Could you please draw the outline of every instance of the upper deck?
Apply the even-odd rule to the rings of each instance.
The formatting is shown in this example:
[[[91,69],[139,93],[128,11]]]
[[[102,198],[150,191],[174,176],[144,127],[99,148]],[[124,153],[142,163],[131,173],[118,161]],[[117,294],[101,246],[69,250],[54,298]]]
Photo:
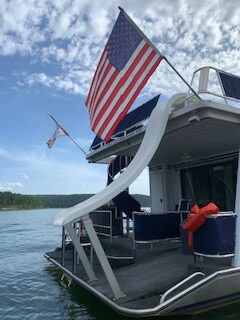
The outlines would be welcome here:
[[[239,100],[232,97],[227,96],[223,88],[227,84],[223,83],[218,75],[219,84],[223,94],[216,91],[210,91],[208,87],[210,71],[214,70],[217,74],[221,71],[206,67],[195,71],[192,83],[194,83],[196,76],[200,73],[198,80],[198,92],[202,99],[201,101],[196,97],[189,94],[186,99],[180,99],[177,104],[173,106],[164,136],[151,162],[152,166],[154,163],[163,164],[165,163],[174,165],[183,163],[190,160],[195,161],[214,155],[230,153],[238,151],[240,143],[240,107]],[[146,120],[139,126],[129,132],[125,131],[121,136],[116,136],[108,143],[102,142],[87,155],[87,159],[92,162],[105,162],[108,157],[118,155],[134,156],[140,145],[147,127]],[[240,78],[235,77],[240,82]],[[216,87],[213,80],[214,88]]]

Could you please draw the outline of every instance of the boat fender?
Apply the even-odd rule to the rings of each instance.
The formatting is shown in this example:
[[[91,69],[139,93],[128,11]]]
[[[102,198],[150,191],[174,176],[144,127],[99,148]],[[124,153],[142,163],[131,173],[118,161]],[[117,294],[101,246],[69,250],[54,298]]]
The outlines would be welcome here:
[[[198,211],[196,210],[194,215],[191,215],[187,222],[184,224],[183,225],[183,229],[187,230],[189,232],[188,241],[189,246],[192,246],[193,242],[193,233],[195,232],[204,224],[206,216],[212,214],[217,214],[219,211],[219,209],[214,203],[210,202],[209,204],[199,209]]]

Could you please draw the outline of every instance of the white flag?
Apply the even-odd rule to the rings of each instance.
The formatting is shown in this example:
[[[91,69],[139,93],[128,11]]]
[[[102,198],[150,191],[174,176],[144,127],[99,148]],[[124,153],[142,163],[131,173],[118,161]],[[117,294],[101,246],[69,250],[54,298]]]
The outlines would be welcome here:
[[[68,135],[68,134],[62,127],[58,126],[57,127],[53,135],[47,142],[48,147],[51,148],[53,145],[55,141],[58,137]]]

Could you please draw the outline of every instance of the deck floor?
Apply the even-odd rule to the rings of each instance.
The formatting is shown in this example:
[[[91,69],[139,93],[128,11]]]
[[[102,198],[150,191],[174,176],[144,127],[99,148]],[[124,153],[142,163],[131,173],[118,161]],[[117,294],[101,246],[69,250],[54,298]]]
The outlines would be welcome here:
[[[193,255],[183,255],[180,244],[173,241],[164,241],[155,245],[154,249],[150,250],[150,245],[138,245],[138,250],[133,251],[132,240],[124,237],[119,239],[113,239],[112,245],[108,240],[102,240],[102,244],[107,255],[116,256],[134,256],[134,263],[114,269],[114,273],[125,296],[115,302],[120,305],[126,307],[139,309],[144,308],[153,307],[159,304],[160,295],[172,286],[189,275],[188,267],[193,261]],[[98,262],[96,256],[94,259],[93,268],[97,276],[98,280],[91,283],[91,286],[103,294],[110,299],[113,299],[113,294],[104,274]],[[71,248],[65,252],[65,267],[72,273],[73,263],[72,265],[73,253]],[[86,282],[88,280],[84,270],[78,263],[75,275]],[[56,251],[52,252],[48,252],[47,255],[58,263],[61,263],[61,251]]]

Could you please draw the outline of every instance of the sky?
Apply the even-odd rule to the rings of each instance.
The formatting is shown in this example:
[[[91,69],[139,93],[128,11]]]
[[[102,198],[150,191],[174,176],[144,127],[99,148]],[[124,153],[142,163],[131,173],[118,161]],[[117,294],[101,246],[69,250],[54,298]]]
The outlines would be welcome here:
[[[122,1],[90,0],[0,0],[0,191],[8,191],[26,194],[55,194],[96,193],[106,185],[106,165],[88,164],[83,153],[66,137],[60,137],[55,143],[52,149],[48,149],[46,143],[55,130],[55,125],[47,114],[49,111],[76,140],[84,150],[88,150],[94,137],[90,127],[85,101],[97,63],[119,12],[118,6],[122,7],[160,51],[167,57],[187,81],[191,80],[192,72],[200,67],[210,65],[235,74],[240,75],[239,61],[240,57],[240,11],[239,0],[160,0],[128,0]],[[139,105],[160,92],[165,99],[179,91],[186,91],[186,87],[163,60],[133,106]],[[136,182],[129,188],[132,193],[149,193],[148,173],[146,169]]]

